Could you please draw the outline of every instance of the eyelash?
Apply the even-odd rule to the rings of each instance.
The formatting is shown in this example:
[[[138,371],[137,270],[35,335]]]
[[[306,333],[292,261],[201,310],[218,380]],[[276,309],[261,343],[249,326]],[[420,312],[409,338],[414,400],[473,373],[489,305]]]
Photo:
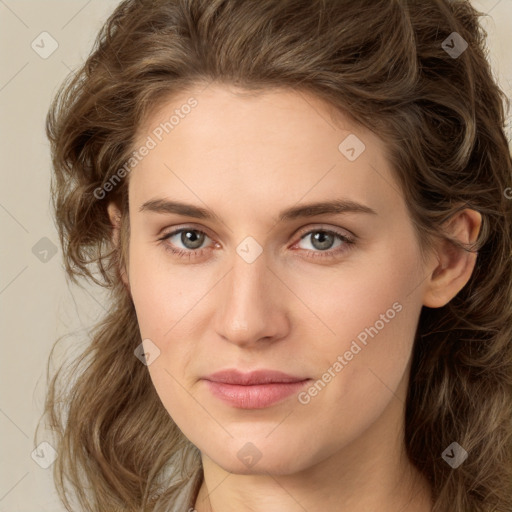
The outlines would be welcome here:
[[[325,229],[314,229],[301,233],[299,241],[311,234],[319,232],[335,236],[343,242],[342,246],[334,250],[321,251],[305,250],[306,252],[310,253],[312,258],[334,258],[348,251],[350,251],[355,243],[355,239],[342,234],[336,231]],[[200,257],[205,249],[203,248],[194,250],[192,249],[176,249],[169,243],[166,240],[177,234],[188,231],[193,231],[204,235],[210,238],[206,232],[189,226],[190,227],[184,227],[166,234],[157,240],[163,244],[165,250],[180,258],[185,258],[189,259]]]

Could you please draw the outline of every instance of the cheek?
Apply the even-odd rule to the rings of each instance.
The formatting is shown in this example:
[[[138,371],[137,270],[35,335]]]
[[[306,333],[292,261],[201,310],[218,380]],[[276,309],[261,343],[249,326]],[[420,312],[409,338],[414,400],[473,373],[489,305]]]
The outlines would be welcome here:
[[[317,332],[315,337],[313,329],[307,337],[314,341],[315,350],[303,354],[309,361],[310,366],[319,372],[315,377],[321,381],[305,398],[320,416],[333,414],[333,412],[319,406],[323,402],[339,404],[334,414],[347,417],[372,414],[386,404],[396,391],[407,370],[421,307],[421,299],[417,285],[421,282],[421,270],[415,246],[400,247],[383,247],[373,254],[378,254],[378,262],[372,257],[358,263],[349,269],[341,267],[327,282],[313,279],[308,280],[310,303],[314,305],[315,318],[310,319]],[[305,288],[298,293],[307,293]]]
[[[131,292],[142,336],[157,339],[161,342],[172,333],[173,326],[192,309],[194,305],[199,299],[204,285],[194,281],[193,276],[186,267],[173,264],[166,257],[164,248],[144,247],[149,244],[134,237],[130,242],[130,254],[129,277]]]
[[[159,357],[148,368],[152,379],[163,403],[167,406],[169,400],[180,401],[181,384],[188,388],[193,384],[191,368],[198,351],[198,344],[203,337],[198,331],[198,323],[193,320],[201,305],[201,300],[212,286],[208,279],[197,280],[197,270],[195,279],[192,267],[175,265],[167,260],[163,250],[143,250],[143,245],[137,245],[135,238],[134,243],[130,250],[130,269],[129,274],[131,291],[142,339],[149,338],[159,349]]]
[[[418,293],[423,278],[417,249],[409,236],[402,239],[395,239],[391,242],[383,240],[369,250],[357,252],[338,266],[327,268],[317,268],[311,267],[305,272],[294,271],[295,276],[288,276],[288,280],[293,283],[293,290],[309,307],[300,318],[300,328],[311,329],[310,338],[318,341],[324,352],[330,354],[349,349],[352,340],[357,339],[363,344],[372,339],[382,339],[385,350],[402,349],[411,344],[421,303]],[[378,345],[374,349],[380,352]]]
[[[191,399],[189,390],[193,382],[187,381],[188,375],[187,371],[193,360],[195,347],[191,333],[185,331],[187,325],[187,314],[191,312],[195,303],[199,300],[199,296],[194,300],[195,294],[199,295],[201,291],[190,286],[191,278],[186,276],[177,266],[165,265],[164,258],[155,256],[154,251],[144,250],[135,244],[130,250],[130,268],[129,275],[131,291],[142,340],[148,338],[158,347],[159,355],[147,368],[156,391],[163,405],[175,422],[186,430],[189,422]]]

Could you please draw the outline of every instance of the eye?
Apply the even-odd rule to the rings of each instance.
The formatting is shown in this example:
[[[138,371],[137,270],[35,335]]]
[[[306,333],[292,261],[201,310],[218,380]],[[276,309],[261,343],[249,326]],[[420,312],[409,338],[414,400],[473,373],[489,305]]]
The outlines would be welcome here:
[[[304,240],[310,239],[309,245],[312,249],[306,247],[305,250],[311,253],[313,257],[332,257],[350,250],[355,242],[353,238],[341,233],[335,231],[323,229],[315,229],[302,234],[300,240],[297,244]],[[335,245],[337,239],[339,243]]]
[[[178,256],[190,258],[200,256],[204,249],[200,248],[208,236],[204,231],[190,227],[185,227],[167,234],[158,239],[164,243],[165,249]],[[186,248],[180,249],[180,244]]]
[[[311,240],[309,244],[311,248],[300,247],[315,258],[317,257],[332,258],[348,251],[355,243],[355,238],[332,230],[322,229],[314,229],[301,234],[300,240],[294,246],[309,238]],[[202,247],[206,239],[212,240],[204,231],[189,226],[178,229],[164,235],[157,240],[162,242],[166,250],[179,257],[191,259],[201,256],[207,248]],[[215,245],[220,246],[215,241]]]

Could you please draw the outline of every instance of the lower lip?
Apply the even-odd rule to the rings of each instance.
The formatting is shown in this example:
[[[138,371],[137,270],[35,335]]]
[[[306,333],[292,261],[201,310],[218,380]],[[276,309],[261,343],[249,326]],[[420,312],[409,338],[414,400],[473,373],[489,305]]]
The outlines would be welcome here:
[[[212,394],[232,406],[243,409],[259,409],[267,407],[280,401],[298,392],[308,383],[310,379],[302,381],[283,383],[271,383],[256,385],[237,385],[205,380]]]

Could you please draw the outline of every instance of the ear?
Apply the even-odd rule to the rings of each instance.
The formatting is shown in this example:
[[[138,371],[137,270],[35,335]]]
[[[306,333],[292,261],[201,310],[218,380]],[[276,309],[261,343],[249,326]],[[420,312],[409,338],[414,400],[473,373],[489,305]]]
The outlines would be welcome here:
[[[121,242],[121,225],[122,215],[120,210],[118,206],[114,201],[110,201],[107,206],[108,215],[112,226],[112,244],[116,247],[118,251],[122,251]],[[130,293],[130,287],[129,283],[127,270],[125,264],[124,258],[121,260],[123,264],[121,268],[119,268],[120,275],[123,282],[129,293]]]
[[[423,304],[428,307],[437,308],[446,305],[464,287],[471,277],[477,258],[477,252],[469,252],[459,248],[447,241],[443,240],[437,249],[437,265],[432,270],[424,293]],[[480,213],[471,209],[465,209],[449,220],[446,226],[445,230],[461,242],[470,245],[476,241],[481,227],[482,218]]]

